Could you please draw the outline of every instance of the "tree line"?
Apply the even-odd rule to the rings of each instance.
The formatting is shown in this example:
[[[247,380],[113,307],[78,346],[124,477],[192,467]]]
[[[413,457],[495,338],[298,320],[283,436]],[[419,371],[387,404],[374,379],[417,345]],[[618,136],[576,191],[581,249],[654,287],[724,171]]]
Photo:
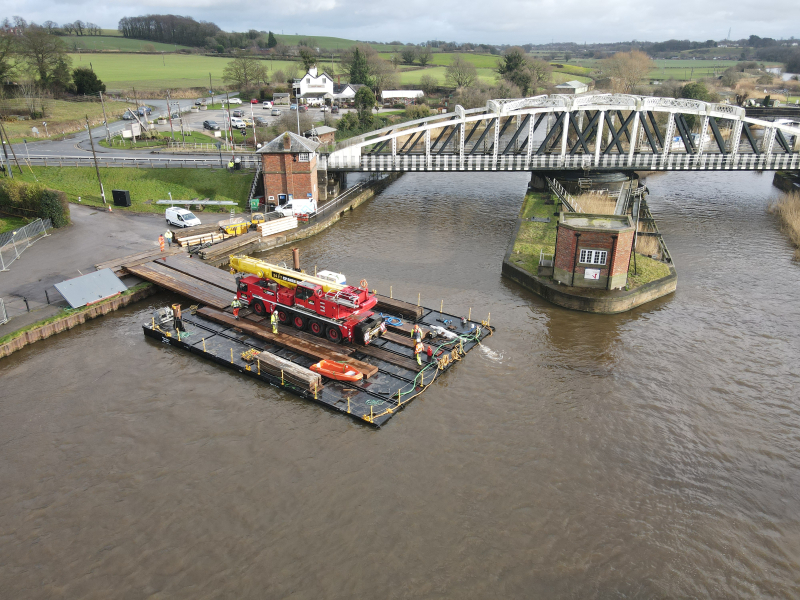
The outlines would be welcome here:
[[[45,29],[49,34],[58,35],[97,36],[102,35],[102,30],[100,26],[94,23],[78,20],[60,25],[51,20],[47,20],[38,27]],[[29,23],[23,18],[19,16],[15,16],[10,19],[6,17],[0,25],[0,30],[18,34],[22,33],[32,26],[37,26],[36,23]]]
[[[148,15],[133,17],[124,17],[119,21],[118,28],[124,37],[166,43],[193,46],[205,46],[208,39],[213,38],[222,32],[216,24],[203,21],[197,21],[190,17],[167,14],[168,15]]]
[[[7,27],[0,25],[0,81],[5,87],[15,86],[27,95],[35,88],[37,92],[46,91],[57,94],[66,92],[91,95],[106,90],[105,86],[89,67],[73,69],[63,38],[45,25],[30,24],[17,22]]]

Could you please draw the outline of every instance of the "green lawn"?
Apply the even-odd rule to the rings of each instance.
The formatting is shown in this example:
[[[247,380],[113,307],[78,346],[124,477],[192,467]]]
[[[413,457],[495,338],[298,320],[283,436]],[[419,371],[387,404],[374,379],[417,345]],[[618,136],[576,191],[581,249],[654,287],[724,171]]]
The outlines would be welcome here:
[[[69,50],[75,52],[79,49],[83,50],[121,52],[166,52],[173,53],[178,50],[190,48],[186,46],[126,38],[120,36],[80,36],[73,35],[61,37]]]
[[[132,139],[124,139],[120,137],[113,137],[111,145],[104,139],[99,140],[99,144],[104,147],[132,149],[149,148],[168,145],[170,138],[178,142],[195,143],[215,143],[217,139],[199,132],[191,131],[185,131],[184,136],[181,135],[179,126],[175,125],[175,129],[174,134],[168,131],[159,133],[160,137],[157,139],[138,140],[134,143]]]
[[[135,87],[137,91],[145,92],[149,90],[174,89],[197,87],[208,89],[210,72],[215,89],[222,84],[222,73],[230,58],[179,54],[159,55],[137,54],[71,54],[73,67],[86,66],[91,62],[95,73],[106,84],[109,91],[118,90],[130,90]],[[263,62],[269,72],[291,68],[297,69],[300,63],[289,61],[274,61],[268,60]]]
[[[299,41],[304,40],[313,41],[313,45],[323,51],[333,49],[346,49],[358,44],[365,44],[380,52],[389,52],[398,51],[404,47],[403,45],[377,44],[370,44],[350,39],[326,36],[306,35],[298,35],[280,34],[273,32],[278,42],[287,45],[297,45]],[[433,53],[439,49],[432,48]]]
[[[253,173],[248,171],[229,172],[225,170],[101,168],[100,172],[107,198],[110,202],[112,189],[130,190],[132,206],[129,210],[140,212],[163,212],[165,207],[155,204],[155,200],[168,199],[170,191],[174,200],[190,200],[196,198],[237,202],[242,208],[246,207],[247,196],[253,179]],[[69,168],[47,167],[33,167],[33,172],[41,183],[51,188],[64,191],[70,202],[76,202],[80,195],[83,204],[102,205],[95,169],[90,167]],[[25,181],[35,181],[29,169],[22,175],[14,175]]]
[[[500,57],[488,54],[460,53],[444,53],[440,52],[432,55],[429,65],[440,66],[446,66],[452,63],[455,57],[458,55],[475,65],[478,68],[484,68],[495,69]],[[400,61],[400,56],[399,52],[379,52],[379,56],[386,60],[391,60],[393,56],[397,56]],[[413,66],[420,66],[418,62],[414,62]]]
[[[45,130],[52,137],[78,131],[84,127],[87,113],[93,124],[103,123],[103,108],[100,102],[72,102],[46,99],[45,104],[45,117],[41,119],[18,121],[14,120],[4,121],[5,128],[13,143],[21,142],[23,138],[29,140],[37,139],[32,132],[33,126],[39,130],[38,139],[45,138]],[[109,121],[117,120],[131,105],[123,102],[108,101],[104,104]],[[28,115],[29,111],[22,99],[6,99],[3,104],[8,107],[13,107],[18,115]],[[42,124],[47,121],[47,128]]]
[[[631,259],[628,274],[628,280],[626,289],[633,289],[642,285],[670,275],[670,270],[667,264],[637,253],[636,256],[636,269],[634,269],[634,261]]]
[[[29,221],[26,219],[19,217],[0,215],[0,233],[2,233],[15,230],[27,224]]]

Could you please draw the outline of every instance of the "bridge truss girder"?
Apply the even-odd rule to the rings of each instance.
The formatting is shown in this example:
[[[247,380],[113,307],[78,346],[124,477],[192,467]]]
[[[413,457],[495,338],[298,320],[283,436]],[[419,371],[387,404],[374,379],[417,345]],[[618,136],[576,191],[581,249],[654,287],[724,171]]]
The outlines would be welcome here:
[[[385,171],[464,170],[625,169],[671,170],[676,169],[773,169],[798,168],[800,157],[800,129],[746,117],[742,108],[692,100],[607,94],[577,96],[544,96],[507,100],[490,100],[484,108],[464,110],[460,105],[452,112],[396,125],[342,142],[333,152],[321,156],[321,163],[330,170]]]

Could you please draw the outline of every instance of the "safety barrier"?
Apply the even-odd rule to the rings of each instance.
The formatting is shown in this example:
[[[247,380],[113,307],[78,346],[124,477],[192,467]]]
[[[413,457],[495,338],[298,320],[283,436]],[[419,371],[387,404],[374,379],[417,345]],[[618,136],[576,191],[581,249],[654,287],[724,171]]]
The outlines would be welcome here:
[[[8,321],[8,317],[6,311],[4,302],[2,298],[0,298],[0,325],[4,324]]]
[[[552,179],[548,177],[545,177],[547,183],[551,190],[560,200],[570,212],[585,212],[577,204],[575,200],[563,186],[556,179]]]
[[[108,157],[97,155],[97,162],[99,167],[142,168],[195,168],[212,169],[227,168],[225,161],[221,165],[218,156],[211,156],[199,158],[188,158],[168,156],[122,158],[124,157]],[[90,156],[31,156],[28,162],[33,166],[56,167],[94,167],[94,159]],[[256,155],[242,155],[241,160],[241,168],[246,170],[255,169],[260,161],[260,157]]]
[[[15,231],[5,233],[0,235],[0,271],[7,271],[9,266],[31,245],[43,237],[47,236],[47,230],[53,227],[50,219],[36,219],[36,220]]]

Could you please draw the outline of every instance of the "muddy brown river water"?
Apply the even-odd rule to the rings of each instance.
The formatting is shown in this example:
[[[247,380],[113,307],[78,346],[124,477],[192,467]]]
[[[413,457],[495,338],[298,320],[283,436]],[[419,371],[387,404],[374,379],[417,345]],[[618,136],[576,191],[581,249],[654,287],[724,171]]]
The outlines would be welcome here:
[[[324,233],[299,245],[304,266],[336,269],[398,297],[465,313],[490,316],[497,333],[379,431],[144,338],[140,325],[153,310],[174,298],[164,293],[0,360],[0,597],[12,599],[424,598],[800,598],[800,270],[766,205],[775,196],[770,173],[675,173],[649,177],[650,204],[680,272],[677,293],[629,313],[613,316],[589,315],[553,307],[500,276],[500,266],[528,178],[517,174],[409,174]],[[286,261],[288,248],[266,256]]]

